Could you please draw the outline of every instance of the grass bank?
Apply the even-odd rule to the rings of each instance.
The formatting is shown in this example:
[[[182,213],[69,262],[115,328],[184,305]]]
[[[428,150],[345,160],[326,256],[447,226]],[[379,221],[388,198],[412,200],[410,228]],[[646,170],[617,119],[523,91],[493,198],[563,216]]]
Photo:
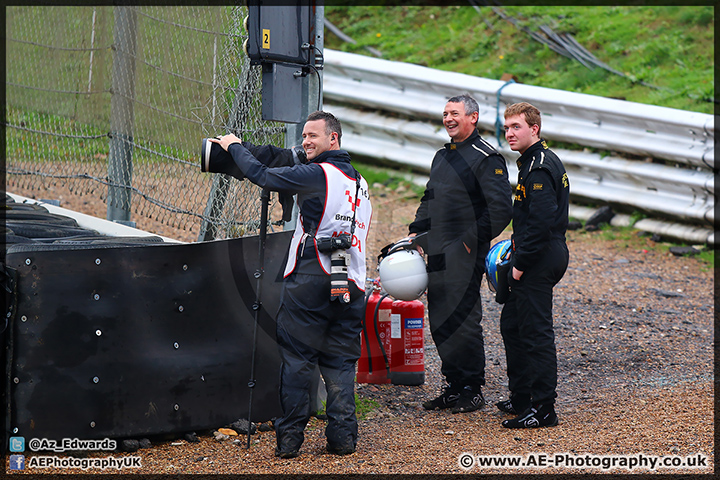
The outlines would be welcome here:
[[[474,7],[468,6],[431,7],[409,6],[326,6],[325,17],[358,42],[350,45],[326,31],[325,47],[367,55],[371,55],[365,47],[372,47],[382,52],[383,58],[499,80],[504,75],[514,75],[518,81],[527,84],[706,113],[714,113],[714,11],[712,6],[532,6]],[[531,33],[542,36],[541,25],[558,34],[570,34],[598,59],[622,76],[599,67],[589,68],[552,50],[532,37]]]

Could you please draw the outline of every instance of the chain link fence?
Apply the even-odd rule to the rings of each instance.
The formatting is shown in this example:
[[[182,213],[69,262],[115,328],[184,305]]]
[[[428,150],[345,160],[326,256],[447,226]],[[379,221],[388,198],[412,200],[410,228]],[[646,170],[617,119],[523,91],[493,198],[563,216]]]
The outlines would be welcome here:
[[[260,188],[222,175],[201,173],[199,158],[201,138],[231,132],[256,144],[284,145],[284,125],[261,121],[261,71],[250,64],[241,46],[247,35],[243,25],[247,8],[238,6],[195,6],[71,7],[25,6],[6,8],[6,184],[10,192],[13,187],[41,191],[52,185],[64,185],[75,195],[88,195],[107,204],[109,219],[130,220],[130,214],[155,219],[164,224],[198,233],[198,239],[231,238],[258,233],[260,214]],[[274,193],[270,205],[270,219],[280,219],[281,208]]]

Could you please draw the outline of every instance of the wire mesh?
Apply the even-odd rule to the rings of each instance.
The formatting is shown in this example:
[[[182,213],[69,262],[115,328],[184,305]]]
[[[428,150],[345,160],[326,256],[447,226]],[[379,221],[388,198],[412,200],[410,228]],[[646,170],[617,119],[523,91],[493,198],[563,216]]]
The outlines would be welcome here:
[[[260,213],[260,189],[247,182],[200,171],[199,153],[202,138],[232,132],[251,143],[284,145],[284,125],[261,120],[261,71],[250,64],[241,46],[247,35],[243,26],[247,8],[238,6],[53,7],[49,6],[25,6],[6,9],[6,186],[41,191],[52,185],[64,185],[73,193],[107,203],[109,219],[129,219],[130,215],[152,218],[169,226],[197,232],[200,239],[236,237],[258,233]],[[273,195],[270,218],[280,218],[280,206]]]

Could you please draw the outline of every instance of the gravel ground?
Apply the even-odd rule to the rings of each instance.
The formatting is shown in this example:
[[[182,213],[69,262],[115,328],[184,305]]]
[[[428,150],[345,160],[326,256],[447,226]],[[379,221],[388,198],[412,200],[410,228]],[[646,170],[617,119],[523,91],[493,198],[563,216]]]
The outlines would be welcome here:
[[[253,434],[249,450],[242,435],[218,442],[211,431],[197,432],[198,442],[176,439],[152,439],[152,446],[133,453],[111,452],[115,458],[138,456],[143,467],[122,472],[150,474],[314,474],[563,473],[628,473],[625,469],[605,470],[581,465],[632,457],[642,462],[663,456],[671,462],[700,460],[697,468],[682,466],[652,470],[638,467],[632,473],[710,473],[714,471],[713,353],[714,285],[713,270],[693,257],[675,257],[643,235],[609,241],[599,232],[569,231],[570,267],[555,291],[555,316],[559,371],[557,411],[561,421],[558,427],[534,430],[506,430],[499,425],[505,417],[493,405],[506,397],[505,359],[498,324],[500,305],[484,294],[487,371],[484,409],[467,414],[423,411],[421,402],[437,394],[442,385],[438,355],[426,325],[425,340],[426,383],[421,386],[357,385],[357,393],[364,403],[377,402],[377,406],[361,419],[357,453],[340,458],[325,452],[324,421],[313,418],[307,428],[305,441],[298,459],[282,460],[274,458],[275,435],[272,431]],[[390,192],[374,185],[374,215],[368,251],[376,256],[381,247],[404,236],[419,200],[408,192]],[[104,218],[106,206],[86,197],[75,197],[59,187],[43,192],[25,192],[8,187],[8,191],[31,197],[61,199],[61,206]],[[179,231],[137,218],[138,228],[192,242],[198,232]],[[539,464],[517,468],[478,465],[490,456],[519,456]],[[65,470],[36,468],[21,473],[117,473],[117,470]],[[107,457],[108,453],[77,452],[76,457]],[[462,454],[470,454],[471,468],[462,468],[459,463]],[[541,464],[563,460],[565,465]],[[369,275],[376,276],[373,261]]]

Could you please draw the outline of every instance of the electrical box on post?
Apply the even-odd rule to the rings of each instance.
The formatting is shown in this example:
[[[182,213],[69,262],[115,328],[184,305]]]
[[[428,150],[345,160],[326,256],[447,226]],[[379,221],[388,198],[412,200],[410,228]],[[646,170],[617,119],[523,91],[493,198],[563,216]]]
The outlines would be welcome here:
[[[289,5],[277,0],[250,0],[248,7],[247,32],[248,30],[247,52],[252,64],[256,64],[268,62],[282,62],[303,65],[309,64],[311,59],[310,44],[310,33],[312,17],[312,12],[308,1],[299,0],[297,5]]]
[[[302,72],[299,66],[281,64],[277,63],[262,63],[262,119],[289,123],[299,123],[304,121],[301,108],[302,94]]]

